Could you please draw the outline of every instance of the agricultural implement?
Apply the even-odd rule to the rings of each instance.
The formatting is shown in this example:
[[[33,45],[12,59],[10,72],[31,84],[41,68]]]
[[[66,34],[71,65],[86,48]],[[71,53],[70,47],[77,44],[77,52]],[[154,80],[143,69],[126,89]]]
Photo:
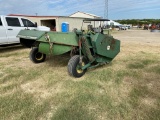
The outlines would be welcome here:
[[[30,54],[30,59],[35,63],[39,63],[44,62],[47,55],[54,55],[52,56],[60,55],[65,53],[70,52],[72,57],[70,59],[68,63],[68,72],[71,76],[76,77],[80,77],[84,75],[88,68],[93,68],[103,64],[110,63],[120,51],[120,41],[116,39],[115,39],[109,34],[104,34],[104,31],[101,22],[108,21],[107,19],[84,19],[82,25],[83,27],[83,23],[88,23],[88,30],[85,31],[81,29],[82,30],[76,30],[76,29],[72,32],[56,32],[48,31],[50,32],[31,30],[21,30],[18,35],[16,36],[20,38],[20,40],[21,44],[27,47],[32,48]],[[95,22],[99,22],[99,27],[95,28]],[[93,23],[94,21],[94,26],[90,24]]]
[[[150,27],[150,31],[153,32],[160,32],[160,23],[158,24],[152,24]]]

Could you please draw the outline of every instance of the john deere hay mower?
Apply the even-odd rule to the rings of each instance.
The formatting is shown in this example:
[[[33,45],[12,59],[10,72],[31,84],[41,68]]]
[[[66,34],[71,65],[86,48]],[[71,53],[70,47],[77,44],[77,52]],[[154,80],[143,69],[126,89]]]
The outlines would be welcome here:
[[[87,31],[82,30],[76,30],[73,32],[66,32],[68,33],[60,32],[45,31],[27,30],[21,30],[17,36],[21,38],[20,39],[21,44],[26,46],[30,48],[32,48],[30,54],[30,59],[35,63],[39,63],[44,62],[47,55],[52,55],[54,56],[63,54],[70,51],[73,56],[70,59],[68,63],[68,71],[70,75],[76,77],[80,77],[84,75],[88,68],[91,68],[96,67],[103,64],[110,63],[120,51],[120,41],[116,39],[115,40],[112,36],[108,34],[104,34],[103,31],[102,27],[96,28],[92,27],[90,24]],[[100,22],[109,21],[106,19],[86,19],[82,21],[84,22],[82,23],[89,23],[98,21]]]

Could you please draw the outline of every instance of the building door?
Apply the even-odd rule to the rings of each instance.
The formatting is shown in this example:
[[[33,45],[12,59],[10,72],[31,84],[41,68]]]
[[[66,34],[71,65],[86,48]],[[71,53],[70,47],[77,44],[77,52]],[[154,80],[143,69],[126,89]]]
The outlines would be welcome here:
[[[41,20],[41,24],[42,26],[46,26],[50,28],[51,31],[56,31],[56,20],[54,19],[51,19],[47,20]]]

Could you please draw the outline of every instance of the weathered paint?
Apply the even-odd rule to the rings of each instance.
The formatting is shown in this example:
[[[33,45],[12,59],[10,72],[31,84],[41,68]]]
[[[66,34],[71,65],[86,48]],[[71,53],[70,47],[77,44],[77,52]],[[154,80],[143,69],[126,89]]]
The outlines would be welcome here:
[[[29,39],[36,40],[43,36],[45,33],[45,31],[41,31],[31,30],[22,30],[18,33],[17,37],[24,38],[25,39]]]
[[[55,44],[60,44],[74,46],[78,46],[78,35],[77,37],[76,33],[72,32],[65,33],[61,32],[46,32],[45,35],[44,35],[39,39],[36,41],[43,42],[47,42],[48,44],[49,41],[44,37],[49,36],[50,42]]]
[[[82,44],[82,49],[81,49],[83,53],[87,58],[89,57],[87,53],[86,52],[86,48],[88,48],[88,54],[90,50],[94,51],[92,53],[97,56],[92,60],[91,60],[93,63],[93,60],[99,63],[110,62],[120,51],[120,41],[116,39],[115,39],[110,35],[98,33],[92,33],[94,32],[86,33],[81,31],[73,32],[69,32],[65,33],[61,32],[55,32],[49,31],[49,32],[30,30],[23,30],[18,34],[18,38],[19,37],[27,39],[32,39],[40,43],[37,47],[39,48],[39,52],[49,55],[51,54],[54,55],[58,55],[63,54],[73,49],[71,48],[80,46],[79,43],[81,43],[82,38],[81,37],[87,41],[85,47]]]
[[[56,55],[60,55],[70,51],[72,48],[72,46],[68,46],[59,44],[53,44],[51,48],[49,43],[43,43],[42,41],[39,45],[39,48],[38,49],[40,50],[38,51],[47,55],[51,55],[49,54]]]
[[[104,34],[96,33],[96,34],[91,36],[92,40],[92,42],[94,45],[96,49],[97,50],[95,50],[98,55],[104,56],[110,58],[114,58],[120,51],[120,41],[116,39],[115,39],[111,36],[106,35]]]

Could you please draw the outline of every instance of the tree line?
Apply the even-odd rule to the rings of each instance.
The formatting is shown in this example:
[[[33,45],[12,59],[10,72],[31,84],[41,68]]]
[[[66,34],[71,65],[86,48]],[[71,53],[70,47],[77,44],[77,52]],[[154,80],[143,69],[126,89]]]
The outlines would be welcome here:
[[[126,20],[114,20],[117,22],[121,24],[132,24],[134,27],[134,25],[138,25],[151,24],[160,24],[160,19],[128,19]]]

